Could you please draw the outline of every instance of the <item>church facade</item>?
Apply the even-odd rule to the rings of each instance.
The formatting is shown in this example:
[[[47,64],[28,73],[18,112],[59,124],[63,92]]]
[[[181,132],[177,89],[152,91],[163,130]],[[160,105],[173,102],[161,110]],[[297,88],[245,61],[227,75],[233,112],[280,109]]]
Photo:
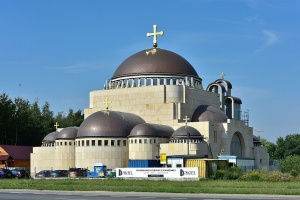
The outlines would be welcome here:
[[[268,168],[269,156],[265,147],[260,146],[253,133],[253,128],[248,126],[247,121],[241,119],[241,99],[232,95],[232,84],[222,76],[203,89],[202,79],[187,60],[174,52],[157,47],[157,34],[162,36],[163,32],[157,32],[154,25],[154,33],[147,34],[154,37],[153,48],[140,51],[130,56],[120,64],[110,79],[105,82],[104,89],[90,92],[90,106],[83,111],[85,119],[79,127],[67,127],[48,134],[43,140],[41,147],[35,147],[31,156],[31,175],[41,170],[67,169],[75,167],[92,169],[96,163],[104,163],[109,168],[125,167],[132,166],[134,162],[143,161],[149,167],[157,167],[160,163],[161,155],[167,156],[178,155],[193,155],[216,159],[221,155],[229,155],[244,158],[250,158],[255,160],[255,168]]]

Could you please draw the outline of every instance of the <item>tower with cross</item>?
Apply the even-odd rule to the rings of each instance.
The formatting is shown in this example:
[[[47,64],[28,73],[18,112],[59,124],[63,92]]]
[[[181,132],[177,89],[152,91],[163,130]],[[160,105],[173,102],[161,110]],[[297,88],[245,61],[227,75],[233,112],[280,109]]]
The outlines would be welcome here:
[[[163,36],[164,34],[164,32],[162,31],[157,32],[157,25],[153,25],[153,29],[154,29],[153,33],[147,33],[146,36],[148,37],[153,36],[153,46],[155,49],[158,45],[157,44],[157,36],[159,35]]]

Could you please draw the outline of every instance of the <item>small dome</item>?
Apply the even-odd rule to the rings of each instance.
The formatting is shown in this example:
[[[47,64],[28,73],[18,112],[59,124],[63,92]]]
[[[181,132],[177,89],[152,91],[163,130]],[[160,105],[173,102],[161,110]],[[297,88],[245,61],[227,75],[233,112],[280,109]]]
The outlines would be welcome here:
[[[56,139],[56,137],[59,132],[55,132],[57,131],[53,132],[52,132],[46,135],[42,141],[45,142],[54,142]]]
[[[78,128],[76,127],[66,127],[68,128],[64,128],[59,132],[58,133],[56,136],[56,140],[63,139],[68,140],[72,139],[70,140],[74,140],[77,136]]]
[[[145,124],[140,124],[133,128],[129,136],[127,137],[170,137],[174,131],[173,128],[165,125],[152,124],[144,123]]]
[[[77,138],[90,137],[127,137],[130,133],[133,128],[137,125],[146,122],[142,118],[134,114],[120,112],[112,111],[98,111],[89,116],[84,120],[80,126],[77,134]]]
[[[175,53],[170,51],[157,48],[149,49],[141,51],[129,57],[124,61],[120,65],[115,72],[112,79],[129,76],[144,75],[174,75],[191,76],[199,78],[197,73],[191,64],[185,59],[179,55]]]
[[[191,121],[194,122],[208,121],[213,122],[222,123],[227,122],[228,116],[223,112],[219,109],[209,105],[201,105],[195,110]]]
[[[175,137],[180,137],[187,138],[189,133],[189,137],[192,138],[196,138],[194,137],[200,138],[198,137],[203,138],[203,137],[200,132],[196,129],[190,126],[185,126],[178,128],[172,135],[173,139]]]

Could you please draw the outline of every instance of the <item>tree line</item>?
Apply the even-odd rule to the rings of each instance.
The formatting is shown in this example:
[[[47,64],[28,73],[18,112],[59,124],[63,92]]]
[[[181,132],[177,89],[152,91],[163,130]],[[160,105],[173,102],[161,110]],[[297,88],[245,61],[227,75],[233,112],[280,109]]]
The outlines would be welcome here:
[[[0,144],[17,145],[40,146],[43,139],[48,133],[55,131],[54,123],[58,122],[61,127],[80,126],[84,118],[83,114],[81,110],[75,112],[70,108],[69,111],[66,115],[64,112],[58,112],[54,117],[54,113],[50,109],[50,105],[47,101],[40,109],[38,99],[31,103],[27,100],[20,97],[13,99],[9,98],[9,97],[5,92],[0,95]]]
[[[276,143],[274,143],[270,142],[265,139],[258,137],[260,140],[262,145],[266,147],[268,149],[269,157],[270,155],[270,160],[281,160],[286,158],[290,156],[294,156],[296,155],[300,156],[300,134],[289,134],[284,137],[278,137]]]

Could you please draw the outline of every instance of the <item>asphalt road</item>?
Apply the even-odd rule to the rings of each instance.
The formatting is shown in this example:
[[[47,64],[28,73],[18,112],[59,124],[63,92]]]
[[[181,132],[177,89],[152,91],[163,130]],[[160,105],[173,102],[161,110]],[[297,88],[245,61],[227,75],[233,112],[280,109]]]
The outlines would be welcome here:
[[[300,196],[296,196],[274,195],[249,195],[215,194],[194,194],[154,193],[148,193],[126,192],[98,192],[90,191],[92,192],[83,191],[85,192],[73,191],[48,191],[26,190],[0,190],[0,200],[41,200],[39,199],[48,200],[111,200],[119,200],[123,199],[128,200],[150,200],[154,199],[159,200],[209,200],[255,200],[253,199],[273,200],[277,199],[278,200],[299,200]]]

